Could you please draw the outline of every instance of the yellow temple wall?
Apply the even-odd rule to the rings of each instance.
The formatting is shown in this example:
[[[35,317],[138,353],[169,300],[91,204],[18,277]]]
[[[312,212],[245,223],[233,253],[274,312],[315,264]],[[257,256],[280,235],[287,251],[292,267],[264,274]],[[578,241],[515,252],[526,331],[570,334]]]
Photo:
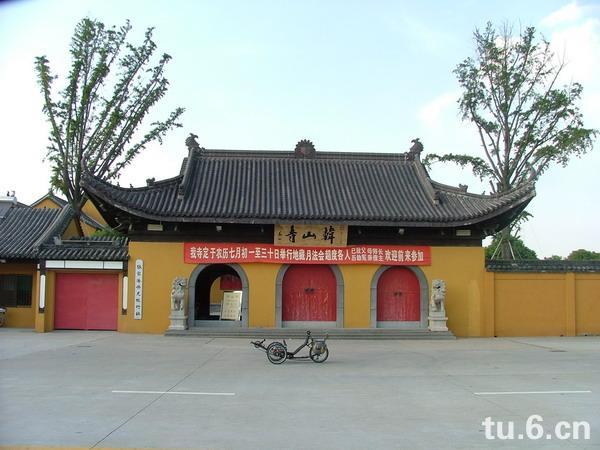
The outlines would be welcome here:
[[[497,336],[567,336],[600,334],[600,273],[514,273],[486,271],[482,247],[431,247],[431,265],[419,267],[428,285],[436,278],[446,281],[446,309],[449,329],[458,337]],[[171,285],[174,278],[183,277],[189,279],[197,265],[185,263],[183,243],[139,242],[129,242],[130,259],[128,265],[128,307],[125,315],[119,313],[118,330],[122,332],[143,333],[164,333],[169,326]],[[371,300],[374,276],[381,266],[375,264],[337,265],[343,284],[343,328],[371,328]],[[276,326],[277,278],[281,268],[281,264],[244,263],[240,265],[248,280],[248,326],[254,328],[271,328]],[[28,308],[7,308],[7,327],[34,328],[39,331],[52,331],[54,321],[54,271],[48,270],[46,280],[46,308],[43,314],[37,313],[39,274],[33,264],[0,264],[0,274],[33,274],[32,306]],[[137,259],[144,260],[142,320],[134,319],[135,263]],[[222,293],[216,282],[212,289],[212,296],[221,297]],[[123,291],[119,286],[119,305]]]

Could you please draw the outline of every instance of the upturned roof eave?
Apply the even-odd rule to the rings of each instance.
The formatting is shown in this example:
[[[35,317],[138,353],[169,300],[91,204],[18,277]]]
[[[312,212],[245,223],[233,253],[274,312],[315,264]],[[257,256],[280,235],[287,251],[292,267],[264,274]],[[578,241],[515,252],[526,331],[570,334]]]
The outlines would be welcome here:
[[[363,219],[355,215],[348,217],[327,217],[314,214],[298,214],[269,214],[253,216],[247,215],[232,216],[225,214],[207,216],[188,214],[162,214],[154,210],[145,209],[142,205],[137,205],[121,194],[127,192],[152,191],[159,195],[164,195],[183,179],[183,175],[156,182],[152,185],[139,188],[122,188],[98,179],[88,174],[82,179],[82,185],[88,195],[100,210],[106,209],[106,213],[113,208],[125,214],[137,217],[141,219],[162,222],[189,223],[230,223],[251,224],[296,223],[342,223],[350,225],[447,228],[471,226],[492,220],[519,206],[523,202],[528,203],[535,195],[534,185],[529,183],[502,195],[489,196],[467,193],[457,188],[432,181],[417,157],[409,162],[405,157],[400,158],[394,154],[394,161],[399,159],[416,165],[418,181],[435,209],[439,207],[438,191],[463,198],[468,201],[474,198],[496,202],[506,197],[506,204],[498,207],[491,203],[486,207],[473,207],[471,213],[440,218],[404,219],[383,216]],[[206,154],[214,152],[223,157],[240,156],[250,156],[238,151],[213,151],[207,150]],[[105,218],[112,226],[116,226],[115,214]],[[281,157],[283,152],[268,152],[270,157]],[[326,159],[335,155],[323,155]],[[476,209],[483,210],[483,213],[477,213]],[[285,156],[291,156],[290,152],[285,152]],[[191,170],[190,160],[187,167]]]
[[[362,220],[354,218],[333,218],[321,217],[306,219],[299,219],[291,217],[255,217],[199,216],[163,215],[136,209],[106,197],[98,192],[93,192],[91,198],[98,198],[115,208],[129,215],[143,219],[159,222],[184,223],[204,223],[261,224],[273,224],[286,223],[311,224],[336,223],[357,226],[382,226],[407,227],[451,228],[472,226],[486,222],[504,214],[510,210],[518,208],[522,205],[522,209],[535,197],[535,191],[531,190],[528,194],[514,200],[508,204],[489,213],[447,221],[422,220],[384,219]]]

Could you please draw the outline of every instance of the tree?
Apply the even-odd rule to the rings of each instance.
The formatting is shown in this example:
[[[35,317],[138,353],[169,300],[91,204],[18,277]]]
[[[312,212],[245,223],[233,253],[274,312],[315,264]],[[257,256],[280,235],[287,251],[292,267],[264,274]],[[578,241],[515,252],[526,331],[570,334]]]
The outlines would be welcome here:
[[[551,50],[549,42],[543,38],[537,40],[535,27],[528,27],[516,37],[507,24],[498,31],[489,22],[484,30],[476,29],[474,34],[475,48],[475,57],[466,59],[455,68],[454,72],[462,89],[462,94],[458,102],[462,119],[475,124],[483,151],[483,158],[460,154],[428,155],[424,161],[428,165],[436,161],[448,161],[470,167],[476,176],[488,181],[494,194],[506,192],[529,180],[535,180],[553,164],[567,165],[571,157],[583,155],[592,148],[593,140],[597,133],[594,129],[585,128],[578,105],[582,92],[582,86],[575,82],[565,86],[557,86],[566,63],[557,59]],[[510,232],[504,229],[505,242]],[[502,256],[508,257],[506,246]]]
[[[511,259],[522,260],[537,260],[538,258],[536,252],[525,245],[525,244],[521,238],[515,236],[509,235],[509,250],[511,253]],[[493,238],[492,242],[485,250],[486,259],[494,259],[497,254],[500,250],[498,247],[502,244],[502,240],[507,238],[499,234],[498,234]]]
[[[549,257],[545,257],[544,260],[558,261],[562,261],[563,259],[564,258],[559,255],[552,255]]]
[[[104,23],[84,17],[76,26],[70,48],[72,62],[65,86],[58,94],[59,100],[54,100],[53,83],[58,77],[51,73],[48,59],[44,56],[36,57],[35,70],[44,101],[43,111],[50,125],[49,143],[47,156],[52,165],[51,185],[53,189],[63,193],[74,210],[78,232],[83,235],[79,217],[86,199],[80,184],[83,169],[102,179],[107,180],[118,178],[120,171],[126,166],[150,143],[154,141],[161,143],[164,135],[173,128],[182,126],[177,122],[184,108],[177,108],[169,114],[166,120],[153,122],[142,134],[140,127],[145,117],[155,104],[166,94],[169,84],[164,74],[166,65],[172,58],[164,53],[155,64],[150,61],[157,47],[152,38],[153,28],[147,29],[142,43],[136,46],[127,42],[127,36],[132,27],[128,21],[118,29],[105,27]]]
[[[600,253],[584,249],[573,250],[567,257],[568,260],[581,261],[596,260],[600,260]]]

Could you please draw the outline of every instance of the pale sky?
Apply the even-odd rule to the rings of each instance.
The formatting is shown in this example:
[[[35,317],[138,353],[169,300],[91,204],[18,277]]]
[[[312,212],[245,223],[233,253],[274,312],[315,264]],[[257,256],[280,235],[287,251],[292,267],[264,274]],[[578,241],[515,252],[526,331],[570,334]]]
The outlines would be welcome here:
[[[318,151],[405,152],[415,136],[424,143],[425,152],[481,154],[475,128],[457,117],[458,84],[452,71],[464,58],[473,55],[472,31],[489,21],[538,28],[568,62],[564,82],[579,81],[585,86],[581,104],[586,126],[600,129],[600,5],[597,1],[519,0],[491,1],[224,1],[20,0],[0,2],[0,194],[15,190],[18,200],[29,204],[49,191],[49,164],[44,159],[49,129],[41,110],[42,100],[33,70],[34,56],[47,55],[54,73],[64,76],[68,70],[68,47],[75,24],[84,16],[98,19],[109,25],[120,25],[128,18],[134,27],[132,38],[137,41],[147,27],[156,27],[154,38],[160,52],[168,52],[173,58],[166,71],[172,87],[155,112],[155,117],[165,117],[176,106],[186,107],[182,128],[171,132],[163,145],[150,147],[121,176],[120,185],[144,185],[146,177],[161,179],[175,176],[187,151],[183,141],[191,131],[199,136],[199,144],[207,148],[292,150],[299,139],[312,139]],[[563,256],[580,247],[600,252],[598,195],[600,191],[600,143],[596,143],[594,151],[564,168],[552,168],[537,182],[537,196],[527,209],[535,216],[522,229],[523,240],[542,257],[557,254]],[[452,185],[469,184],[469,191],[480,193],[486,189],[466,171],[436,165],[431,172],[432,179]],[[63,77],[55,85],[63,86]]]

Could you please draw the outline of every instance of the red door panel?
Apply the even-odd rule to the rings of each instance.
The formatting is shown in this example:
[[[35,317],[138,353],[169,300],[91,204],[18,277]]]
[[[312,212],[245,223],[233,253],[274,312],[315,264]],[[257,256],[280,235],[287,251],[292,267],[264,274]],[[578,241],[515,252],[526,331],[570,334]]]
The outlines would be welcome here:
[[[86,329],[93,330],[117,330],[118,304],[118,275],[104,274],[100,275],[96,274],[91,276],[88,286],[87,319],[87,325]]]
[[[420,290],[419,281],[412,271],[402,267],[393,267],[385,271],[378,280],[377,291],[377,321],[420,321],[421,316],[420,309]]]
[[[118,274],[92,274],[60,273],[56,275],[55,300],[55,329],[109,330],[117,330],[118,298]]]
[[[220,289],[224,291],[242,290],[242,285],[241,280],[238,276],[229,274],[225,274],[220,277]]]
[[[282,290],[282,321],[336,321],[337,312],[336,299],[336,280],[332,271],[327,265],[295,265],[288,268],[284,276]]]
[[[87,285],[77,282],[76,274],[56,274],[55,299],[55,329],[85,329],[86,317],[86,309]]]

